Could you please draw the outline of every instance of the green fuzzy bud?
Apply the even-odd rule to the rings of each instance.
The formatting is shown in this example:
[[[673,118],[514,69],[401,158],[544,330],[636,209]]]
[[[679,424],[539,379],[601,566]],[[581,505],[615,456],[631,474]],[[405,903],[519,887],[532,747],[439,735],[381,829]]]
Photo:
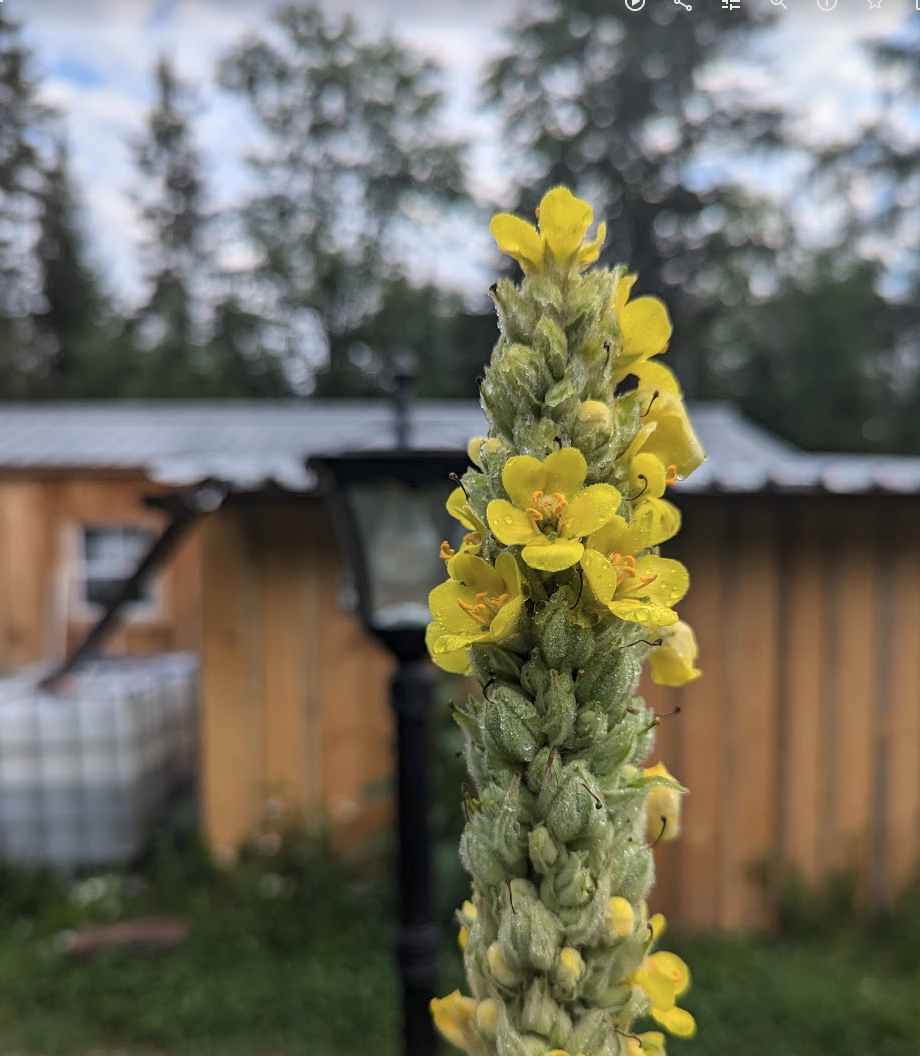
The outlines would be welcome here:
[[[500,331],[509,342],[526,341],[533,331],[536,318],[536,312],[532,301],[508,279],[501,279],[492,287],[491,292],[496,307]]]
[[[592,1010],[580,1018],[567,1039],[568,1052],[582,1054],[586,1056],[597,1056],[605,1051],[605,1047],[609,1034],[607,1015],[606,1011]]]
[[[557,910],[582,906],[591,901],[596,891],[595,879],[588,864],[588,856],[586,852],[564,852],[564,858],[561,866],[556,868],[554,874],[546,876],[540,886],[540,895],[544,902]]]
[[[612,433],[612,419],[610,409],[607,404],[598,400],[587,400],[581,403],[572,434],[572,443],[584,452],[592,452],[608,443]]]
[[[469,653],[471,666],[476,677],[483,686],[495,678],[501,678],[514,682],[520,679],[522,660],[520,656],[508,650],[491,645],[475,644]]]
[[[575,410],[579,403],[580,395],[578,387],[573,376],[570,374],[565,376],[550,387],[547,391],[543,400],[544,408],[548,410],[552,418],[558,422],[566,421],[568,415],[574,417]]]
[[[595,651],[594,655],[584,663],[581,673],[578,678],[575,689],[576,698],[579,704],[595,701],[609,702],[613,704],[622,704],[632,695],[638,682],[640,671],[640,662],[630,649],[604,649]]]
[[[588,790],[579,771],[573,767],[565,767],[555,783],[555,788],[547,788],[540,797],[551,797],[551,804],[545,814],[547,826],[552,835],[562,842],[567,843],[583,833],[596,807],[595,799]]]
[[[548,315],[542,315],[534,331],[533,343],[538,352],[542,355],[554,379],[561,379],[565,371],[568,358],[568,347],[565,333],[559,323]]]
[[[508,759],[521,762],[528,762],[532,760],[543,737],[537,711],[529,699],[515,685],[508,683],[499,683],[490,687],[487,699],[479,715],[487,747]]]
[[[515,898],[516,911],[512,912],[510,908],[504,914],[499,932],[499,942],[507,961],[524,972],[547,972],[554,962],[561,938],[561,926],[553,914],[536,899],[524,900]]]
[[[581,954],[578,950],[570,946],[563,946],[558,955],[552,972],[553,986],[553,993],[560,1001],[572,1001],[577,995],[580,983],[586,973],[586,966]]]
[[[588,661],[594,649],[594,643],[591,631],[577,623],[572,612],[572,606],[575,596],[567,589],[557,590],[550,600],[535,617],[534,623],[541,650],[549,667],[559,670],[581,667]]]
[[[576,713],[576,702],[571,678],[554,670],[549,671],[549,683],[545,691],[538,694],[537,707],[548,741],[552,744],[567,744],[574,726]]]
[[[528,836],[528,847],[530,860],[537,873],[545,875],[551,872],[561,852],[560,846],[553,839],[545,825],[541,824],[531,830]]]
[[[521,1016],[522,1025],[528,1031],[541,1034],[547,1037],[551,1034],[555,1021],[561,1010],[557,1002],[550,996],[548,980],[544,977],[537,977],[530,983],[525,996]]]
[[[526,691],[530,693],[533,698],[537,697],[540,692],[548,689],[550,679],[548,667],[538,652],[534,649],[529,660],[524,663],[521,669],[521,684]]]

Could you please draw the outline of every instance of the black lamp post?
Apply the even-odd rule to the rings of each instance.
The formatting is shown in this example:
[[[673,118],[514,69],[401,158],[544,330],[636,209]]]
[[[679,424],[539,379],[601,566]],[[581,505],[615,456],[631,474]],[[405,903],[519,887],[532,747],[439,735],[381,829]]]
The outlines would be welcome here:
[[[402,449],[314,458],[310,460],[328,497],[342,544],[355,579],[361,623],[393,653],[399,663],[391,681],[391,701],[396,718],[399,923],[395,945],[403,992],[403,1053],[407,1056],[434,1056],[437,1041],[427,1004],[435,993],[439,936],[432,909],[431,852],[428,816],[429,796],[429,722],[434,686],[432,665],[426,654],[425,630],[430,620],[427,594],[445,578],[444,564],[438,555],[441,541],[457,536],[457,526],[446,513],[445,502],[451,489],[450,474],[463,472],[468,462],[464,452],[408,450],[407,416],[397,414],[397,440]]]

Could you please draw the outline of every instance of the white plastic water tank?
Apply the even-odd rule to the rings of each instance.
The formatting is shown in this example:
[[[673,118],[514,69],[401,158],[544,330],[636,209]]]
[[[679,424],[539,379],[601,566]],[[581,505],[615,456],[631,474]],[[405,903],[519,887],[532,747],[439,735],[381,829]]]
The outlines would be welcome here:
[[[178,786],[195,776],[198,750],[198,660],[193,654],[179,653],[143,658],[101,660],[84,665],[51,695],[36,688],[41,672],[22,672],[0,680],[0,858],[21,864],[48,865],[68,871],[87,866],[113,865],[130,860],[143,848],[151,825]]]

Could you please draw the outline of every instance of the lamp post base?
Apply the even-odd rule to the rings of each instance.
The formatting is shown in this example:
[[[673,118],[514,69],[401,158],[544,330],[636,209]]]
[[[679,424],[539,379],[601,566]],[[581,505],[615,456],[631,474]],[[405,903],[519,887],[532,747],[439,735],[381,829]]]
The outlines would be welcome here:
[[[439,930],[433,918],[431,890],[431,846],[428,815],[429,795],[429,718],[434,696],[434,679],[430,660],[424,659],[401,660],[391,680],[391,699],[396,719],[399,919],[396,940],[396,954],[403,992],[404,1056],[434,1056],[439,1043],[428,1006],[436,988],[439,939]]]

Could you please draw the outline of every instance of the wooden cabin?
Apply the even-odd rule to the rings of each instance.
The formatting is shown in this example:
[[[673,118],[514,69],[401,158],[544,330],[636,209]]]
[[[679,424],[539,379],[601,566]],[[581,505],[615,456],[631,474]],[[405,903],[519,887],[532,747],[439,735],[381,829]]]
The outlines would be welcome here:
[[[169,498],[214,489],[153,579],[137,592],[107,650],[198,649],[202,659],[201,819],[214,849],[229,853],[283,804],[289,814],[327,821],[340,848],[357,849],[391,819],[392,731],[387,701],[390,660],[360,627],[328,514],[303,463],[312,454],[390,444],[392,410],[382,403],[303,402],[19,405],[0,411],[0,665],[5,671],[73,646],[106,597],[106,580],[126,575],[141,546],[168,522]],[[814,885],[837,873],[851,872],[866,903],[887,903],[918,873],[920,846],[920,459],[804,454],[748,423],[726,404],[690,408],[710,461],[675,489],[685,528],[665,549],[688,564],[693,586],[681,609],[699,637],[704,678],[677,691],[648,686],[647,698],[663,716],[656,755],[689,787],[682,838],[658,847],[659,877],[654,900],[676,926],[742,928],[770,924],[777,886],[792,870]],[[420,447],[463,447],[485,425],[476,403],[416,403],[413,441]]]

